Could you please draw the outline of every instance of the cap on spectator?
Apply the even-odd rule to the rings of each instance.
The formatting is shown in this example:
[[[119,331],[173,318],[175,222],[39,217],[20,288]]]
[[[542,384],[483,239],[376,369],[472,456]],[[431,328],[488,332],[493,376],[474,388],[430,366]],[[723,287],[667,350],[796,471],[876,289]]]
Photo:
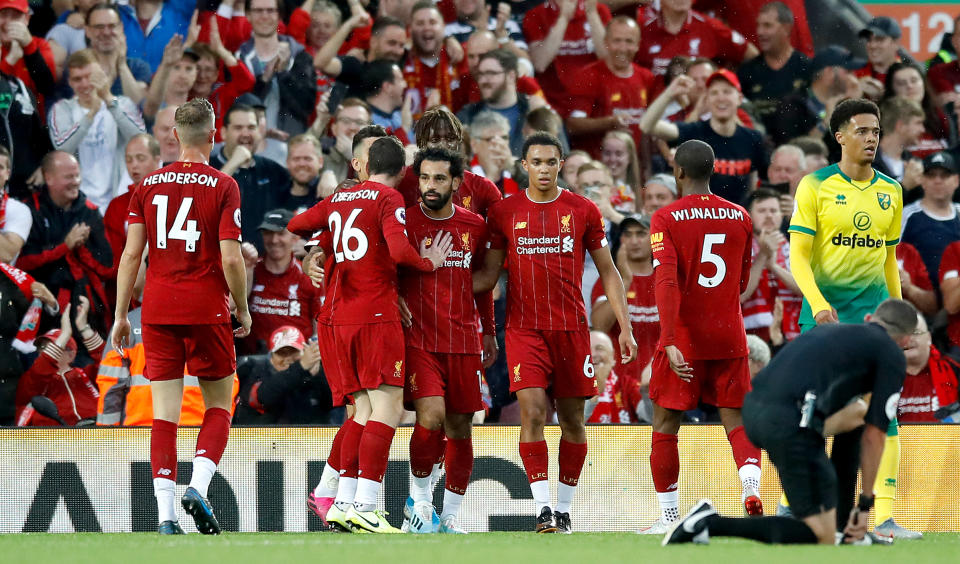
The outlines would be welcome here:
[[[719,69],[709,76],[706,82],[706,87],[709,87],[715,80],[720,79],[727,81],[739,91],[742,92],[740,81],[735,73],[727,69]]]
[[[631,224],[636,224],[645,229],[650,230],[651,220],[650,216],[638,213],[634,213],[632,214],[625,214],[620,223],[621,232],[627,228]]]
[[[865,39],[875,36],[889,37],[895,39],[900,39],[902,34],[900,27],[896,20],[887,16],[879,16],[872,19],[863,30],[859,31],[859,37]]]
[[[927,156],[923,160],[923,169],[924,175],[934,169],[939,168],[943,169],[952,174],[957,174],[958,171],[955,160],[949,153],[941,151]]]
[[[273,332],[270,337],[270,352],[274,353],[283,348],[289,347],[301,352],[305,346],[305,338],[300,330],[292,326],[287,325],[280,327]]]
[[[28,0],[0,0],[0,10],[10,8],[26,14],[30,13],[30,9],[28,4]]]
[[[842,67],[848,70],[853,70],[861,68],[866,64],[865,60],[856,58],[845,48],[835,45],[831,45],[817,52],[811,63],[811,72],[814,73],[828,67]]]
[[[289,222],[293,219],[294,215],[290,210],[282,209],[276,209],[266,213],[258,229],[274,232],[280,232],[284,230]]]
[[[44,341],[48,340],[52,342],[56,341],[61,336],[62,332],[60,329],[52,329],[37,337],[34,342],[35,346],[40,346]],[[71,336],[68,340],[65,346],[66,350],[77,351],[77,345],[74,339]]]
[[[233,105],[245,105],[260,109],[265,109],[265,104],[260,98],[253,94],[249,93],[245,93],[235,99]]]
[[[647,184],[658,184],[667,187],[670,192],[676,197],[678,193],[675,179],[672,175],[664,173],[658,173],[647,180]]]
[[[199,61],[200,55],[195,51],[192,48],[186,47],[183,52],[183,56],[191,58],[195,63]],[[0,0],[1,3],[4,0]]]

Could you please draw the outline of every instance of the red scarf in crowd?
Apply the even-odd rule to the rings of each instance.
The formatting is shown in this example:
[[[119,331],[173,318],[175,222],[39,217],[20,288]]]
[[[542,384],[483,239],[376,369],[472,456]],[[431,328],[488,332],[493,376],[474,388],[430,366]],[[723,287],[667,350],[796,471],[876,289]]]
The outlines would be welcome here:
[[[22,321],[15,340],[12,346],[21,352],[28,353],[35,351],[33,342],[38,332],[42,303],[39,299],[33,296],[32,284],[36,281],[31,275],[6,263],[0,262],[0,269],[18,288],[24,296],[32,301]],[[0,207],[0,214],[5,213],[6,193]],[[0,225],[4,219],[0,217]]]
[[[434,87],[440,91],[440,104],[452,108],[452,82],[456,77],[456,69],[451,68],[450,59],[444,46],[440,52],[437,65],[432,69],[435,74]],[[423,84],[421,78],[427,67],[415,53],[410,53],[413,64],[413,73],[408,75],[406,79],[409,88],[418,90],[420,97],[420,115],[413,116],[418,119],[427,108],[425,107],[428,97],[427,86]]]
[[[935,347],[931,346],[930,356],[928,364],[932,381],[937,395],[938,401],[940,406],[948,406],[958,401],[957,376],[954,368],[960,366],[953,360],[943,356]]]

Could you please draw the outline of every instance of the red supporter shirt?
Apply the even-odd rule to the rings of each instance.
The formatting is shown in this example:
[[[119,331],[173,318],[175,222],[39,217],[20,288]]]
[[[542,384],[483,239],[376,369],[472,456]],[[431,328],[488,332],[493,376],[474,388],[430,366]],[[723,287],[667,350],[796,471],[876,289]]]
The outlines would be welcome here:
[[[604,391],[600,396],[597,404],[587,422],[592,423],[611,424],[626,424],[639,422],[636,412],[636,408],[642,400],[642,393],[639,379],[631,377],[625,377],[617,376],[615,369],[608,377],[604,386]]]
[[[482,266],[487,237],[487,227],[482,217],[456,205],[453,215],[446,219],[440,220],[428,217],[418,204],[407,208],[407,226],[410,242],[417,248],[423,240],[430,241],[441,230],[453,236],[453,250],[441,267],[432,272],[412,272],[406,269],[401,272],[401,292],[413,317],[413,325],[406,332],[406,344],[430,352],[463,354],[481,354],[481,346],[477,322],[483,317],[485,334],[494,334],[492,292],[474,295],[472,291],[472,272]]]
[[[545,70],[536,76],[543,89],[549,103],[563,118],[568,115],[571,105],[571,94],[580,82],[580,74],[583,67],[597,60],[595,48],[585,10],[585,2],[581,0],[568,24],[557,55]],[[559,6],[556,0],[549,0],[531,9],[525,14],[522,25],[523,33],[529,44],[544,41],[559,18]],[[611,15],[608,7],[602,3],[597,6],[599,15],[605,26],[610,21]]]
[[[574,90],[575,96],[570,117],[581,118],[595,118],[616,115],[624,116],[636,144],[640,146],[642,135],[639,125],[642,116],[652,99],[652,92],[655,82],[655,76],[648,70],[634,64],[632,75],[627,78],[620,77],[613,73],[604,61],[600,60],[588,65],[579,73],[582,78],[579,87]],[[571,141],[574,147],[589,151],[595,159],[600,159],[601,147],[604,134],[600,132],[592,134],[574,137]]]
[[[135,186],[131,185],[125,193],[115,197],[109,204],[104,214],[103,220],[106,238],[112,250],[114,261],[114,267],[118,266],[125,245],[129,213],[129,204]]]
[[[462,183],[452,199],[453,203],[486,218],[491,206],[502,199],[502,195],[496,185],[488,179],[465,169]],[[406,167],[397,189],[403,197],[404,202],[407,207],[413,206],[420,201],[419,180],[414,171],[413,167]]]
[[[491,209],[488,217],[491,249],[505,249],[508,268],[508,287],[506,309],[506,327],[540,330],[569,331],[586,330],[588,326],[581,287],[585,254],[607,246],[602,217],[596,205],[587,198],[562,189],[555,200],[541,203],[530,201],[526,191],[498,202]]]
[[[750,332],[765,338],[769,336],[769,329],[773,321],[773,311],[776,299],[780,298],[783,305],[783,314],[781,329],[784,339],[788,341],[797,337],[800,333],[799,318],[802,302],[802,296],[796,294],[778,278],[765,268],[762,272],[756,290],[742,305],[742,312],[745,326]],[[777,250],[776,262],[782,268],[789,271],[789,242],[785,240]],[[755,259],[760,249],[758,241],[754,238],[752,244],[751,261]]]
[[[375,182],[367,181],[337,192],[291,220],[287,228],[301,237],[308,237],[318,231],[330,231],[332,235],[332,252],[336,262],[336,274],[328,293],[333,292],[331,318],[334,325],[357,325],[399,321],[397,267],[398,263],[425,271],[433,270],[430,261],[421,257],[408,241],[405,229],[405,212],[401,196],[394,188]]]
[[[289,325],[296,327],[308,338],[314,334],[313,321],[318,312],[320,302],[321,290],[314,287],[310,279],[303,271],[299,262],[294,258],[283,274],[274,274],[267,269],[262,259],[254,269],[252,291],[248,300],[252,320],[251,339],[254,343],[261,340],[267,342],[273,331],[282,326]]]
[[[642,276],[634,275],[629,287],[626,291],[628,312],[630,317],[633,335],[638,345],[637,361],[622,366],[618,339],[620,331],[619,324],[615,322],[607,333],[613,343],[615,366],[614,370],[622,374],[639,378],[641,372],[654,356],[660,333],[659,316],[656,304],[654,279],[653,275]],[[607,300],[603,287],[602,280],[597,280],[592,291],[591,299],[594,306]]]
[[[896,246],[896,254],[899,267],[907,272],[911,279],[912,284],[923,290],[932,291],[933,287],[927,268],[918,250],[912,244],[901,242]]]
[[[906,374],[900,396],[898,410],[898,420],[905,423],[927,422],[934,423],[938,421],[934,415],[935,411],[941,407],[935,389],[929,367],[926,367],[916,375]]]
[[[757,17],[762,7],[768,4],[770,0],[738,0],[734,3],[727,0],[696,0],[695,7],[702,12],[711,12],[726,22],[730,27],[739,32],[751,43],[758,46],[757,25]],[[814,55],[813,42],[809,26],[804,0],[780,0],[790,8],[795,17],[790,38],[792,46],[812,58]]]
[[[655,269],[657,301],[661,324],[660,348],[675,344],[687,359],[723,359],[747,355],[746,338],[739,297],[747,286],[751,262],[752,222],[744,208],[712,194],[698,195],[684,197],[654,213],[650,230]]]
[[[229,290],[221,265],[220,240],[240,240],[240,198],[238,185],[233,178],[203,163],[175,162],[146,176],[136,188],[130,201],[129,223],[145,223],[149,248],[150,265],[147,270],[142,309],[142,322],[152,324],[211,324],[230,323],[228,302]]]
[[[952,243],[946,247],[941,259],[939,275],[941,289],[944,281],[960,277],[960,241]],[[960,346],[960,313],[956,313],[948,315],[948,335],[952,344],[956,346]]]
[[[865,66],[855,70],[853,73],[857,78],[870,77],[874,78],[884,85],[886,78],[886,73],[881,73],[875,70],[872,65],[868,62]]]
[[[941,94],[949,92],[960,92],[960,60],[956,60],[948,63],[939,63],[930,68],[927,75],[930,83],[936,93]]]
[[[718,61],[735,65],[742,62],[748,44],[742,35],[715,19],[695,11],[691,10],[685,24],[676,35],[669,33],[665,28],[658,12],[647,12],[644,20],[640,21],[642,30],[640,48],[636,57],[637,64],[652,69],[654,75],[663,76],[671,59],[676,56],[704,57]]]
[[[14,65],[10,65],[6,60],[9,53],[9,46],[0,47],[0,72],[17,77],[24,83],[37,99],[43,114],[47,97],[44,93],[39,92],[30,69],[26,66],[26,55],[31,55],[39,51],[52,77],[57,79],[55,60],[49,42],[40,37],[33,37],[31,41],[23,50],[23,56]],[[39,69],[31,69],[37,72],[43,72]]]

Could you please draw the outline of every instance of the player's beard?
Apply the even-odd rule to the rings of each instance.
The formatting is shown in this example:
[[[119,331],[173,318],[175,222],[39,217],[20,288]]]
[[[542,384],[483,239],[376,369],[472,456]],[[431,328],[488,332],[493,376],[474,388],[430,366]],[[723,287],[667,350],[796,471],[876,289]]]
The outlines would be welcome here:
[[[435,191],[430,191],[421,195],[421,199],[424,205],[429,209],[434,211],[438,211],[444,208],[450,200],[452,198],[453,192],[449,192],[445,195],[441,195]],[[426,194],[436,194],[441,197],[435,200],[429,200],[425,198]]]

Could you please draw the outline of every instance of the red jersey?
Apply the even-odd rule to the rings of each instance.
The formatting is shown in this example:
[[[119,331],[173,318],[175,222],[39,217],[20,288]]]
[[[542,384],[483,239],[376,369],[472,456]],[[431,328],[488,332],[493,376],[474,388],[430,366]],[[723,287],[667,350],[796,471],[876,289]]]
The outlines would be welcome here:
[[[579,82],[582,67],[597,61],[595,48],[587,19],[584,0],[579,0],[575,13],[569,22],[557,54],[546,69],[536,76],[550,104],[563,118],[568,115],[570,108],[569,96]],[[556,0],[548,0],[526,12],[522,25],[523,34],[529,43],[544,41],[559,18],[560,10]],[[597,6],[599,15],[605,26],[611,20],[610,9],[602,3]]]
[[[955,403],[958,398],[958,373],[960,365],[950,357],[942,354],[931,344],[928,364],[916,375],[907,372],[900,395],[898,410],[898,417],[900,421],[911,423],[918,422],[938,422],[934,413],[939,409]]]
[[[871,77],[876,79],[882,84],[884,84],[886,79],[886,73],[880,73],[873,68],[872,64],[868,62],[866,65],[858,69],[854,70],[853,74],[858,78]]]
[[[462,207],[481,216],[486,217],[491,206],[502,199],[502,195],[496,185],[488,179],[465,169],[463,179],[458,190],[452,198],[454,205]],[[412,167],[406,167],[397,189],[401,194],[407,207],[411,207],[420,201],[419,180]]]
[[[960,277],[960,241],[956,241],[947,246],[943,253],[940,264],[939,271],[939,278],[941,288],[944,281]],[[960,313],[956,313],[948,315],[948,334],[950,342],[956,346],[960,346]]]
[[[147,270],[142,309],[142,322],[153,324],[217,324],[230,322],[228,302],[229,290],[222,267],[220,245],[221,240],[239,240],[241,231],[239,187],[234,179],[204,163],[176,162],[147,175],[135,189],[130,202],[128,222],[145,224],[149,248],[150,265]]]
[[[463,354],[480,354],[482,350],[478,330],[478,319],[483,318],[484,334],[494,334],[492,292],[475,295],[472,291],[472,272],[482,266],[487,237],[487,227],[482,217],[459,206],[454,206],[454,213],[449,218],[440,220],[428,217],[419,204],[407,208],[407,228],[410,241],[417,248],[423,240],[430,241],[441,230],[453,236],[453,249],[443,265],[434,272],[411,272],[405,269],[401,273],[401,292],[413,317],[413,325],[406,333],[406,344],[429,352]]]
[[[901,242],[896,246],[896,255],[899,267],[904,270],[909,274],[912,284],[923,290],[932,291],[933,287],[927,268],[918,250],[912,244]]]
[[[135,186],[130,186],[127,192],[116,197],[111,200],[104,214],[103,220],[105,235],[113,253],[114,267],[118,266],[125,245],[129,213],[129,203]]]
[[[930,68],[927,75],[930,83],[934,90],[937,94],[952,93],[960,92],[960,60],[956,60],[948,63],[940,63],[935,65]]]
[[[746,338],[739,296],[746,288],[749,277],[753,231],[751,219],[745,209],[713,194],[685,196],[654,213],[650,231],[655,270],[657,302],[661,325],[660,348],[675,344],[687,359],[722,359],[747,356]]]
[[[768,331],[773,321],[773,313],[776,298],[780,299],[783,305],[783,314],[780,331],[788,342],[800,335],[799,318],[802,302],[802,296],[795,293],[778,278],[765,268],[762,272],[756,290],[742,305],[742,312],[745,328],[765,338],[769,336]],[[789,242],[784,240],[777,251],[776,262],[782,268],[789,271]],[[752,251],[751,260],[755,259],[761,247],[755,237],[751,245]]]
[[[704,57],[736,65],[742,61],[747,48],[747,42],[743,36],[715,19],[695,11],[691,10],[684,25],[676,35],[668,33],[658,12],[647,12],[644,19],[639,22],[642,30],[640,48],[636,56],[636,63],[652,70],[654,75],[663,76],[671,59],[676,56]]]
[[[613,342],[614,356],[616,363],[615,370],[622,374],[639,378],[641,372],[652,359],[658,343],[660,332],[659,316],[656,304],[654,276],[634,275],[628,289],[626,289],[627,305],[632,327],[632,332],[638,346],[637,361],[626,365],[622,365],[618,339],[620,330],[618,322],[614,324],[607,333]],[[601,280],[597,280],[592,291],[591,299],[595,308],[598,303],[607,300]]]
[[[639,419],[636,412],[637,407],[642,400],[642,393],[639,379],[631,377],[619,377],[614,370],[608,377],[604,386],[604,391],[600,396],[597,404],[587,422],[606,424],[612,423],[621,424],[638,423]]]
[[[505,249],[508,268],[508,287],[506,309],[506,327],[540,330],[567,331],[585,330],[588,326],[582,292],[583,269],[585,254],[607,246],[602,216],[595,204],[583,196],[561,189],[557,197],[549,202],[533,202],[526,191],[496,203],[489,211],[490,249]]]
[[[594,118],[621,114],[629,125],[635,142],[639,148],[642,135],[639,125],[641,117],[653,97],[652,92],[656,80],[651,71],[634,64],[632,75],[625,79],[613,73],[604,61],[600,60],[585,67],[579,74],[581,82],[574,92],[574,100],[570,117],[581,118]],[[571,138],[572,147],[589,151],[595,159],[600,159],[603,132]]]
[[[282,274],[275,274],[269,271],[262,260],[254,268],[252,290],[248,300],[252,321],[250,340],[254,343],[258,341],[267,341],[274,330],[284,325],[290,325],[299,329],[308,338],[314,334],[313,321],[320,307],[321,290],[314,287],[310,279],[304,272],[300,264],[296,259],[292,259],[287,269]]]
[[[432,263],[419,255],[409,242],[405,230],[405,212],[401,196],[393,188],[376,182],[367,181],[335,193],[293,219],[288,225],[288,230],[303,237],[309,237],[317,231],[329,231],[332,235],[332,253],[336,262],[334,281],[328,292],[333,292],[331,318],[334,325],[355,325],[399,321],[397,263],[426,271],[432,271]]]
[[[738,0],[734,3],[726,0],[696,0],[695,7],[702,12],[710,12],[727,23],[733,29],[739,32],[751,43],[758,46],[757,25],[757,17],[762,7],[769,3],[769,0]],[[812,58],[814,54],[813,43],[807,16],[805,2],[801,0],[780,0],[792,10],[794,17],[790,39],[792,46]]]

